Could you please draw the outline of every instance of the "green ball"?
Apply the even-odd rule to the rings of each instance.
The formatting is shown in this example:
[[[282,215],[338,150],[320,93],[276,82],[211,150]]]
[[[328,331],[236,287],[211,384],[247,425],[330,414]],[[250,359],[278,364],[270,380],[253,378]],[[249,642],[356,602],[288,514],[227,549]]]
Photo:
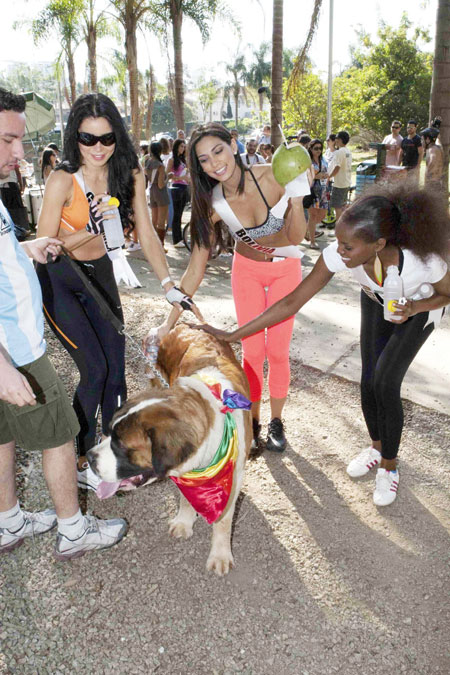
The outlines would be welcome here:
[[[304,172],[311,166],[311,159],[307,150],[300,143],[294,142],[286,146],[284,143],[278,147],[273,156],[272,161],[272,170],[275,178],[280,185],[284,187],[291,181]]]

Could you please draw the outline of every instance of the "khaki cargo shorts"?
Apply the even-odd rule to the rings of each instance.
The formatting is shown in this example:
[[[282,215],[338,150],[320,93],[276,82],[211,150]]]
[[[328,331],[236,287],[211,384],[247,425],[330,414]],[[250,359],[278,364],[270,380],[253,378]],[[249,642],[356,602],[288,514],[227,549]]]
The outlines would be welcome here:
[[[36,405],[26,405],[22,407],[0,400],[0,444],[5,444],[14,440],[18,445],[27,450],[42,450],[58,447],[75,438],[80,428],[77,418],[64,387],[46,354],[37,360],[18,369],[27,379],[31,386],[36,397]]]

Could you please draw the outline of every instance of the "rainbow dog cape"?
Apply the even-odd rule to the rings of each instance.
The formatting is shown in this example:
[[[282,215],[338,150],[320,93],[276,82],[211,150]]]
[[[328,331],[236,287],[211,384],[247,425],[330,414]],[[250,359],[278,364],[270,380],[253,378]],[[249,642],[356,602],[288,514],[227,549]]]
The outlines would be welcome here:
[[[218,382],[211,383],[207,377],[195,376],[206,384],[216,398],[222,401],[224,405],[220,411],[225,414],[225,421],[223,435],[218,448],[210,464],[206,467],[192,470],[179,477],[170,476],[185,497],[197,512],[205,518],[208,523],[213,523],[221,516],[226,507],[231,493],[235,463],[238,455],[238,441],[236,423],[231,413],[235,409],[250,409],[251,403],[247,398],[238,392],[226,389],[221,397],[221,386]]]

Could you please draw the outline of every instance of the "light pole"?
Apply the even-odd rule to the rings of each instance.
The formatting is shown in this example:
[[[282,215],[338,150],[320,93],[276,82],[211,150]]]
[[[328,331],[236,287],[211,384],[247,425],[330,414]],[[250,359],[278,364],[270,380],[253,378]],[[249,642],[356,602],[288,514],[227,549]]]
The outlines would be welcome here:
[[[329,45],[328,68],[328,82],[327,105],[327,137],[331,133],[332,127],[332,85],[333,75],[332,71],[333,59],[333,10],[334,0],[330,0],[329,13]]]

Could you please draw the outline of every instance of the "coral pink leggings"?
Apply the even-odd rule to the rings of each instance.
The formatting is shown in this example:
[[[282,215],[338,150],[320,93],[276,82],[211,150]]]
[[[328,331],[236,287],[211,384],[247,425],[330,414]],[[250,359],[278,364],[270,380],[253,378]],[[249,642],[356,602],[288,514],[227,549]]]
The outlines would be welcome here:
[[[291,292],[301,282],[301,263],[299,259],[287,258],[278,262],[262,262],[251,260],[235,252],[232,270],[232,288],[239,327],[259,315],[267,308]],[[258,333],[242,340],[243,358],[243,367],[249,381],[251,401],[255,402],[261,399],[263,383],[263,368],[266,356],[270,367],[268,380],[270,397],[283,398],[287,396],[290,379],[289,350],[294,322],[294,317],[290,317],[282,322]]]

